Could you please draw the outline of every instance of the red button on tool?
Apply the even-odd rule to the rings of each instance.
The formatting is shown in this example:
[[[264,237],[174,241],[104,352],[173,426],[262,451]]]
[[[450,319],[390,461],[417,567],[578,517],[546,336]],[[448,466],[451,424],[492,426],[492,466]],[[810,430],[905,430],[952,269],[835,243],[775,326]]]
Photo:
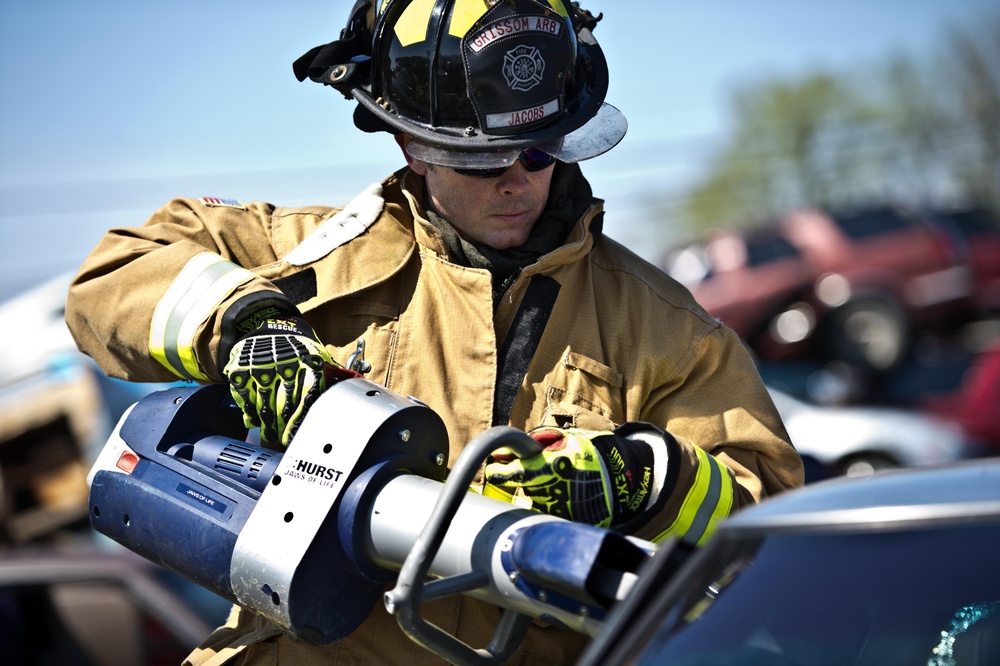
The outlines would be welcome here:
[[[125,450],[121,455],[115,466],[129,474],[133,471],[139,460],[138,456],[131,452]]]

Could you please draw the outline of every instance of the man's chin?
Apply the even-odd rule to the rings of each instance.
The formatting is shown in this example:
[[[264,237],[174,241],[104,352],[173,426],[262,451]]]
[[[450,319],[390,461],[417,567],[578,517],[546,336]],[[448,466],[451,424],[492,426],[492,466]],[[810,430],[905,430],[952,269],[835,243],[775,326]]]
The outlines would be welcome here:
[[[499,235],[487,240],[484,244],[496,250],[505,250],[519,247],[526,243],[530,233],[524,233],[513,235]]]

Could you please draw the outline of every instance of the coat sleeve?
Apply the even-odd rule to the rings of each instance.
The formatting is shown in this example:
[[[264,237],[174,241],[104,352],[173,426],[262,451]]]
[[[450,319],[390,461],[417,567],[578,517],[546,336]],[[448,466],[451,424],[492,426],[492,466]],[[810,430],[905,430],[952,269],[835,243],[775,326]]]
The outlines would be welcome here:
[[[277,261],[271,238],[271,206],[267,204],[175,199],[154,213],[142,227],[109,230],[92,251],[71,283],[66,304],[66,322],[80,350],[92,357],[108,376],[134,381],[222,380],[218,360],[223,313],[239,299],[283,301],[280,292],[268,281],[257,276],[253,269]]]
[[[803,464],[790,439],[748,352],[730,329],[717,324],[701,339],[689,361],[670,381],[656,388],[650,396],[644,420],[663,427],[668,433],[666,438],[667,462],[658,497],[634,531],[638,536],[657,542],[674,536],[693,545],[703,543],[712,533],[718,522],[739,509],[760,502],[764,497],[803,485]]]

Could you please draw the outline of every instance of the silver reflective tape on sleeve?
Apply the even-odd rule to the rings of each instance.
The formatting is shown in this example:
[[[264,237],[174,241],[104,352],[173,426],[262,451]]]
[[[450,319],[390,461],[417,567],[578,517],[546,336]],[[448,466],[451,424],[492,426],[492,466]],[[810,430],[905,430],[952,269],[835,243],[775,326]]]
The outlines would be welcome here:
[[[150,334],[150,351],[154,358],[178,376],[186,379],[205,380],[209,379],[198,365],[194,347],[196,331],[233,291],[255,277],[253,273],[234,264],[213,253],[202,253],[191,258],[158,303],[151,323]]]
[[[290,265],[301,266],[318,260],[329,254],[332,250],[362,234],[380,216],[384,203],[381,184],[374,184],[358,195],[341,210],[318,227],[296,247],[282,259]]]

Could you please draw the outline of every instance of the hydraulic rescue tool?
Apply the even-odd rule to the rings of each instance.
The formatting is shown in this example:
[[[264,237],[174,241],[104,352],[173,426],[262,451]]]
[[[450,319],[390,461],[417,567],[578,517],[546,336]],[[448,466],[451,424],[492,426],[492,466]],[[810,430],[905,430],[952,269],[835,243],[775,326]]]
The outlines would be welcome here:
[[[513,653],[534,618],[595,637],[614,603],[626,597],[642,567],[657,549],[653,544],[614,532],[535,512],[469,490],[482,462],[500,446],[525,456],[538,452],[538,444],[523,432],[506,426],[489,429],[469,442],[450,471],[447,433],[441,418],[428,406],[359,377],[338,382],[318,398],[284,453],[254,445],[226,386],[180,387],[152,393],[133,405],[123,416],[90,472],[90,514],[93,527],[131,550],[265,617],[304,641],[320,644],[341,640],[358,627],[381,598],[410,638],[454,663],[499,663]],[[471,647],[420,617],[421,604],[455,594],[469,595],[506,609],[488,647]]]

